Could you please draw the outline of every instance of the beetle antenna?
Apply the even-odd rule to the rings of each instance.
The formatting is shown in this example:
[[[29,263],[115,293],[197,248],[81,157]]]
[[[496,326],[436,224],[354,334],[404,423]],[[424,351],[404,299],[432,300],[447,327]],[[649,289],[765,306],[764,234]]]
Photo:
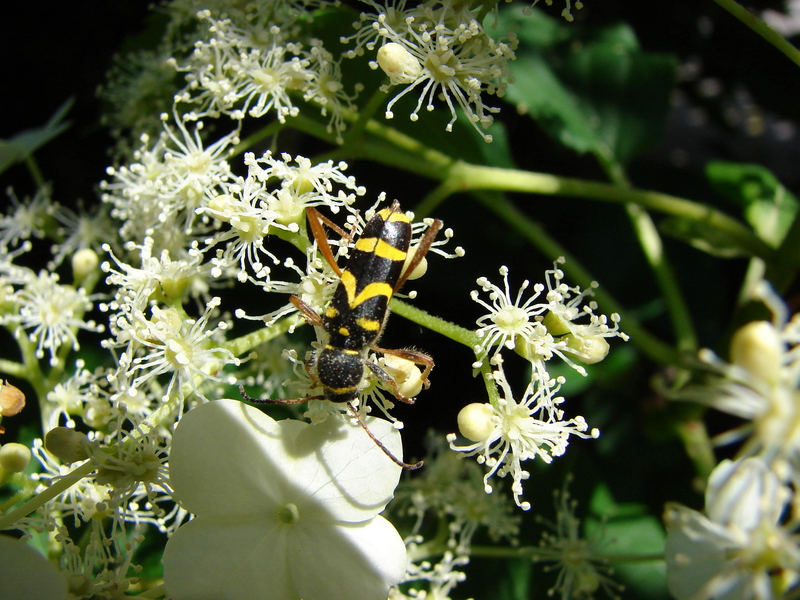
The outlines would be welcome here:
[[[358,411],[349,403],[347,403],[348,408],[360,425],[366,432],[372,440],[384,453],[388,457],[400,467],[410,470],[415,470],[420,469],[423,465],[423,460],[413,464],[406,463],[394,456],[384,444],[379,440],[375,436],[369,429]]]
[[[239,384],[239,391],[244,401],[257,404],[297,404],[305,402],[309,400],[324,399],[324,396],[321,395],[304,397],[295,399],[275,399],[267,398],[261,399],[252,397],[247,395],[242,384]]]

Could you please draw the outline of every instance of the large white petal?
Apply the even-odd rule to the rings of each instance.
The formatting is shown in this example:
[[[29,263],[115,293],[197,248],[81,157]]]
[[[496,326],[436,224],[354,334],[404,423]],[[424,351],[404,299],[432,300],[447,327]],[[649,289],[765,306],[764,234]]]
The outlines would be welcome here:
[[[377,515],[391,498],[402,470],[382,452],[362,428],[342,419],[331,418],[320,424],[311,425],[294,420],[275,421],[257,409],[234,400],[218,400],[195,408],[184,416],[175,431],[170,459],[170,476],[178,501],[191,512],[208,516],[255,515],[273,512],[290,501],[300,508],[301,518],[329,521],[334,520],[353,522],[364,521]],[[399,433],[384,419],[368,419],[369,428],[394,454],[403,451]]]
[[[275,462],[282,458],[271,450],[269,442],[280,438],[281,430],[277,422],[258,410],[235,400],[219,400],[198,406],[183,416],[175,431],[170,454],[170,478],[177,500],[188,510],[197,514],[224,516],[230,514],[243,515],[274,511],[281,503],[281,483],[283,476]]]
[[[287,535],[291,535],[289,528],[273,519],[228,522],[200,517],[180,527],[167,543],[163,557],[165,585],[168,596],[174,600],[249,600],[265,598],[272,600],[298,600],[298,595],[292,585],[287,560]]]
[[[355,522],[367,520],[381,512],[390,499],[398,483],[401,470],[370,438],[363,428],[344,419],[329,418],[323,423],[311,425],[299,432],[294,444],[287,452],[292,457],[291,472],[286,474],[296,486],[301,486],[311,500],[323,504],[333,518],[340,521]],[[396,456],[402,456],[402,445],[399,432],[387,420],[371,418],[366,420],[371,432]],[[304,499],[293,499],[300,507]]]
[[[702,594],[703,590],[714,588],[720,592],[729,589],[731,585],[732,566],[730,553],[739,549],[743,540],[736,539],[725,527],[709,520],[705,515],[683,506],[670,504],[666,510],[665,517],[667,532],[665,547],[668,587],[675,598],[710,597]]]
[[[17,539],[2,535],[0,539],[0,600],[32,599],[43,600],[65,600],[69,597],[67,593],[67,582],[60,572],[40,554],[26,543]]]
[[[735,526],[746,531],[752,531],[764,522],[774,525],[779,519],[789,495],[787,490],[762,459],[755,457],[749,457],[738,461],[723,460],[711,473],[706,492],[706,512],[711,520],[716,522]]]
[[[398,583],[405,574],[407,562],[406,549],[402,539],[390,522],[379,516],[365,523],[357,524],[345,524],[317,530],[301,527],[288,538],[289,567],[299,595],[304,600],[386,600],[390,586]]]

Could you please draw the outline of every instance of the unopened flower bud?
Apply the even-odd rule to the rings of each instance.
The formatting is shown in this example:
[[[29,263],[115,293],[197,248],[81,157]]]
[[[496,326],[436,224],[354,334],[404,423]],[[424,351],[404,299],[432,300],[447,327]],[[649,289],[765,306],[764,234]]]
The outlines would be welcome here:
[[[408,398],[412,398],[421,392],[423,385],[422,374],[420,370],[413,362],[398,356],[390,355],[385,355],[382,361],[382,365],[385,371],[390,375],[397,385],[397,391],[404,396]]]
[[[584,364],[595,364],[603,360],[608,354],[610,347],[605,338],[596,335],[582,336],[571,333],[564,336],[562,339],[566,341],[568,347],[572,352],[574,357]]]
[[[377,53],[377,61],[379,66],[386,74],[389,78],[391,83],[394,85],[411,83],[418,78],[422,70],[419,60],[415,57],[404,47],[400,43],[391,42],[381,46]]]
[[[12,416],[18,414],[25,407],[25,395],[21,390],[5,381],[0,382],[0,416]]]
[[[732,363],[746,370],[754,376],[771,384],[777,383],[780,375],[780,369],[784,347],[778,331],[772,324],[766,321],[754,321],[745,325],[736,331],[731,340],[730,349],[730,359]]]
[[[27,446],[17,443],[8,443],[0,447],[0,468],[9,473],[23,472],[29,463],[31,458],[31,451]]]
[[[226,223],[230,221],[229,216],[233,207],[235,204],[235,200],[233,196],[229,194],[219,194],[208,201],[207,209],[206,213],[209,214],[219,221]]]
[[[89,443],[86,435],[73,429],[62,427],[56,427],[45,434],[45,448],[52,454],[67,464],[83,460],[89,457]]]
[[[569,329],[565,320],[559,315],[552,311],[548,311],[541,322],[547,329],[550,334],[556,337],[569,333]]]
[[[182,299],[185,292],[189,286],[190,280],[188,277],[177,277],[173,278],[166,278],[161,281],[161,289],[165,298],[169,300],[177,300]]]
[[[408,274],[407,279],[412,280],[418,279],[424,276],[427,270],[428,263],[426,258],[423,258],[416,266],[412,272]],[[403,272],[407,269],[418,250],[418,246],[410,247],[406,257],[403,268]]]
[[[470,440],[476,442],[486,440],[490,435],[494,428],[493,412],[491,406],[487,403],[471,403],[461,409],[457,417],[457,423],[461,435]]]
[[[100,261],[98,256],[95,251],[90,248],[83,248],[75,252],[71,258],[71,263],[74,281],[79,282],[83,281],[86,277],[97,269]]]

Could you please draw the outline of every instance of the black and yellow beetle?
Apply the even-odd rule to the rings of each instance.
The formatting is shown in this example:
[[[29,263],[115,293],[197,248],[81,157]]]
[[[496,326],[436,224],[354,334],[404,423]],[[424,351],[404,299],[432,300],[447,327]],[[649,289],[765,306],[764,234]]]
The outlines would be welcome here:
[[[323,388],[323,395],[288,400],[256,399],[247,396],[240,385],[240,391],[244,399],[250,402],[292,404],[314,399],[326,399],[337,403],[345,402],[353,415],[377,445],[398,465],[411,469],[420,468],[423,462],[408,464],[395,457],[369,430],[358,412],[351,403],[356,397],[366,368],[370,369],[398,400],[408,403],[414,402],[400,393],[394,380],[377,364],[369,360],[367,354],[371,350],[384,354],[392,354],[425,366],[421,380],[428,386],[428,376],[434,364],[430,356],[419,351],[407,349],[390,350],[376,346],[388,317],[389,301],[423,259],[442,226],[442,221],[434,220],[423,236],[411,260],[406,264],[412,233],[410,220],[396,200],[392,205],[377,212],[369,221],[351,249],[350,256],[344,269],[338,267],[324,232],[323,223],[344,234],[337,226],[311,207],[307,209],[309,225],[320,250],[339,278],[339,282],[322,316],[297,296],[292,296],[291,301],[303,315],[308,323],[323,328],[327,335],[326,343],[316,351],[307,368]]]

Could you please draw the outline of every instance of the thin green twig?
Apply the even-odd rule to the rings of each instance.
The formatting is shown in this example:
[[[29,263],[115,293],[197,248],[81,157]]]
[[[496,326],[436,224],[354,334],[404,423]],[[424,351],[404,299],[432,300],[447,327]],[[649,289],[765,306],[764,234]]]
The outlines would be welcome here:
[[[800,66],[800,51],[768,24],[756,15],[743,7],[733,0],[714,0],[718,5],[728,12],[778,50],[798,66]]]

